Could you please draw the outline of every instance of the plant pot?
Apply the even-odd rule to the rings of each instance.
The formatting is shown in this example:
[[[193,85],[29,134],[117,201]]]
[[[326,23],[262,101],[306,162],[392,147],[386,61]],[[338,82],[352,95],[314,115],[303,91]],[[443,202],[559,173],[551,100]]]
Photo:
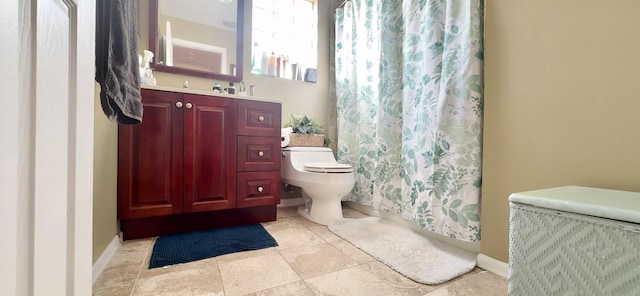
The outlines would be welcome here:
[[[297,147],[324,147],[324,134],[303,134],[291,133],[290,136],[291,141],[288,146]]]

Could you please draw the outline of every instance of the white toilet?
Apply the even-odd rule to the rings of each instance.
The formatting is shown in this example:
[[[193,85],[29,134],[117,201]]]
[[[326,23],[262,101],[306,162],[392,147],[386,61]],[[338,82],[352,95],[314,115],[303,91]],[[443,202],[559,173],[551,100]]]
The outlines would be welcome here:
[[[341,203],[341,199],[352,191],[355,183],[355,179],[352,166],[337,163],[330,148],[318,147],[287,147],[282,149],[283,157],[281,167],[281,178],[283,183],[301,187],[305,205],[298,208],[298,213],[311,221],[327,226],[331,221],[343,218]]]

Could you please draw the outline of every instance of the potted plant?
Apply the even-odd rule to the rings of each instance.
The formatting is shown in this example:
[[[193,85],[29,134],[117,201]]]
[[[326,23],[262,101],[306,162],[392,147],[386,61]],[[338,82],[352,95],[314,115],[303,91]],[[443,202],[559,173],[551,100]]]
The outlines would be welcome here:
[[[306,115],[292,114],[289,123],[285,124],[285,127],[290,127],[294,130],[290,135],[291,140],[288,146],[299,146],[322,147],[324,143],[324,139],[323,128],[313,119],[309,119]]]

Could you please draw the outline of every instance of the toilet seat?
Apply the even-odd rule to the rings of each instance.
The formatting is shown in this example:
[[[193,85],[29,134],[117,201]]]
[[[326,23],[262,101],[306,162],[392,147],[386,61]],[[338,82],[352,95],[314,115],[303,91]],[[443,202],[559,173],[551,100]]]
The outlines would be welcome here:
[[[308,163],[304,164],[304,170],[308,172],[319,173],[349,173],[353,172],[353,167],[349,165],[345,164],[333,163],[329,163],[315,162],[313,163]]]

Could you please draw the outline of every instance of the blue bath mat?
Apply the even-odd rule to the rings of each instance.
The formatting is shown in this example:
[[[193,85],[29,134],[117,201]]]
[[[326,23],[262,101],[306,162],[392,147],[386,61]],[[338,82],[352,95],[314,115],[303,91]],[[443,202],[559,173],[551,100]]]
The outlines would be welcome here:
[[[198,231],[160,236],[155,243],[150,261],[149,268],[153,268],[190,262],[242,251],[259,249],[278,246],[277,242],[273,238],[260,224],[254,224],[252,225],[246,225]]]

